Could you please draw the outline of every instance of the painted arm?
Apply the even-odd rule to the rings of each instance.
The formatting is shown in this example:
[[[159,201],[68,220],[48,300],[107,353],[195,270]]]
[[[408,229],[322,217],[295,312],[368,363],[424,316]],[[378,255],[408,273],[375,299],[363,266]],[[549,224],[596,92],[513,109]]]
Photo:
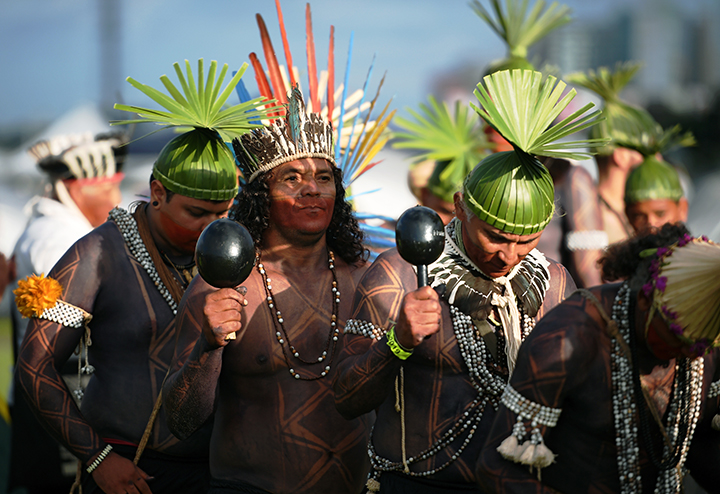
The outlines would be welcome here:
[[[417,281],[411,266],[402,260],[393,249],[380,255],[366,273],[359,284],[355,294],[353,315],[345,330],[344,347],[338,359],[337,371],[333,384],[337,410],[346,418],[350,419],[376,409],[386,398],[390,392],[403,361],[394,354],[388,346],[386,332],[393,328],[398,344],[407,349],[413,349],[422,343],[426,337],[439,331],[440,305],[438,295],[429,287],[408,291],[406,287],[415,288]],[[363,329],[368,335],[374,332],[375,338],[351,333],[352,327]]]
[[[225,340],[226,335],[239,331],[242,326],[244,296],[234,289],[215,290],[203,281],[201,277],[196,276],[187,291],[180,305],[175,322],[178,340],[172,369],[163,389],[168,425],[172,433],[180,439],[185,439],[198,429],[213,413],[217,388],[217,383],[222,367],[223,348],[232,340]]]
[[[107,445],[85,419],[76,405],[61,375],[61,370],[83,337],[83,329],[70,328],[50,321],[33,318],[29,324],[24,342],[20,352],[16,368],[17,378],[21,392],[38,418],[52,436],[62,444],[87,466],[93,462]],[[101,284],[102,270],[100,266],[102,239],[99,235],[91,235],[79,241],[65,254],[50,272],[50,276],[60,282],[63,289],[61,300],[81,308],[92,314],[93,305]],[[147,494],[151,492],[146,481],[150,477],[130,461],[111,452],[92,473],[94,480],[104,492],[117,492],[134,485],[140,492]]]
[[[580,166],[570,166],[568,174],[568,181],[564,188],[564,208],[567,214],[564,218],[564,247],[569,251],[574,267],[572,274],[580,287],[589,287],[602,284],[600,269],[597,262],[607,244],[607,236],[604,232],[601,210],[597,198],[597,189],[589,173]]]

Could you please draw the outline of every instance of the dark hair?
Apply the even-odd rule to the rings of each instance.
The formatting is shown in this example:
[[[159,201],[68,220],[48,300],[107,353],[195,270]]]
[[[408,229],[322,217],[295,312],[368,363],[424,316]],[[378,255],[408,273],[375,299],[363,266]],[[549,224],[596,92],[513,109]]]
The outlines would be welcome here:
[[[343,185],[342,172],[338,167],[332,166],[336,193],[333,214],[326,233],[326,238],[328,246],[335,254],[349,264],[354,264],[367,259],[368,253],[362,243],[363,239],[363,233],[353,212],[350,203],[345,200],[345,189]],[[262,235],[269,225],[269,216],[270,204],[268,180],[274,172],[270,171],[243,186],[230,211],[229,217],[247,228],[254,240],[257,247],[262,248]]]
[[[650,278],[649,268],[654,256],[641,258],[640,254],[643,250],[670,246],[677,242],[680,237],[689,232],[683,223],[679,222],[674,224],[665,224],[660,229],[647,231],[625,241],[610,245],[598,262],[602,269],[602,280],[607,281],[613,281],[627,279],[631,279],[631,288],[638,289]]]

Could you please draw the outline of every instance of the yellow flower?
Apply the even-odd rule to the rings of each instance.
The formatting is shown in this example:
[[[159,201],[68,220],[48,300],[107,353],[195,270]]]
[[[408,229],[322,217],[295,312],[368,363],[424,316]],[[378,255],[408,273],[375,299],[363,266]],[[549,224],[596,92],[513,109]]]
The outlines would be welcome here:
[[[13,291],[19,312],[25,317],[39,317],[45,309],[54,307],[58,298],[62,293],[63,289],[59,282],[52,278],[45,278],[43,273],[39,276],[33,274],[26,279],[18,281],[18,288]]]

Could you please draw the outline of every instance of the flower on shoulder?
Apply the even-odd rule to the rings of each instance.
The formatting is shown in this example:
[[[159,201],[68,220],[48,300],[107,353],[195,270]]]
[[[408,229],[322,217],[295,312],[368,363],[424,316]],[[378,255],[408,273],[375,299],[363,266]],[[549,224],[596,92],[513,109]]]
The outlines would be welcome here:
[[[59,282],[52,278],[46,278],[43,273],[39,276],[33,274],[18,282],[18,288],[13,291],[15,297],[17,308],[23,317],[39,317],[46,309],[54,307],[63,290]]]

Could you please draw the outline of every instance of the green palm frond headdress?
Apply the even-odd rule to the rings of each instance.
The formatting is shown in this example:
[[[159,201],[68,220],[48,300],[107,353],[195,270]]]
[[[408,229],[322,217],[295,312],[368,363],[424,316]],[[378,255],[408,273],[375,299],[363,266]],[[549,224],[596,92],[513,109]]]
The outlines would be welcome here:
[[[394,133],[401,141],[393,145],[398,148],[418,150],[412,161],[416,164],[426,160],[436,161],[435,169],[428,183],[428,188],[433,194],[447,202],[453,202],[453,195],[460,187],[465,177],[486,154],[490,146],[480,124],[480,119],[476,113],[468,111],[468,107],[456,102],[453,114],[444,102],[438,103],[434,97],[429,96],[429,104],[420,104],[419,111],[407,110],[415,120],[396,117],[395,122],[403,131]]]
[[[684,196],[678,172],[672,165],[664,161],[660,156],[676,148],[694,146],[696,142],[692,132],[681,133],[679,124],[667,130],[657,124],[647,128],[641,135],[638,146],[633,148],[645,156],[643,162],[629,174],[625,187],[625,204],[631,204],[648,200],[668,199],[677,202]]]
[[[640,145],[642,134],[651,126],[656,125],[654,120],[650,114],[642,108],[634,106],[620,99],[619,95],[622,90],[630,81],[641,67],[641,63],[626,62],[617,64],[614,71],[603,67],[583,73],[579,72],[567,75],[566,79],[569,83],[583,87],[597,93],[604,101],[604,113],[606,120],[591,130],[590,138],[610,138],[608,145],[597,150],[599,155],[609,155],[617,147],[623,147],[634,148]]]
[[[587,113],[594,105],[589,103],[553,126],[555,120],[577,94],[572,90],[562,97],[566,84],[551,76],[544,81],[541,72],[516,69],[497,72],[485,77],[474,92],[481,106],[469,105],[513,146],[513,151],[496,153],[484,159],[467,177],[464,184],[464,201],[478,218],[507,233],[522,235],[533,234],[543,230],[550,220],[554,211],[554,188],[550,173],[535,156],[569,159],[587,159],[591,154],[578,150],[597,147],[606,141],[594,139],[558,142],[569,135],[592,126],[601,120],[599,110]]]
[[[528,48],[550,32],[570,22],[570,7],[554,2],[544,11],[546,4],[544,0],[538,0],[529,11],[529,0],[522,0],[521,4],[516,0],[505,0],[505,10],[501,0],[490,0],[497,20],[483,6],[479,0],[472,0],[470,5],[474,12],[486,22],[506,43],[508,47],[508,58],[494,62],[487,71],[488,75],[500,70],[513,69],[535,69],[527,59]]]
[[[128,82],[168,111],[158,110],[120,104],[115,104],[115,109],[137,113],[141,118],[111,122],[115,125],[152,122],[161,126],[160,130],[168,128],[192,129],[171,140],[162,150],[153,167],[153,174],[168,190],[189,197],[207,200],[227,200],[233,198],[238,192],[237,176],[234,157],[226,142],[262,125],[258,121],[277,109],[262,98],[256,99],[227,108],[223,106],[246,70],[247,64],[243,65],[221,92],[221,85],[228,71],[228,64],[223,65],[218,75],[216,61],[211,62],[206,80],[204,72],[204,62],[202,58],[198,62],[197,82],[194,77],[189,61],[185,61],[186,76],[178,63],[174,64],[182,92],[164,74],[160,79],[170,96],[128,77]]]

